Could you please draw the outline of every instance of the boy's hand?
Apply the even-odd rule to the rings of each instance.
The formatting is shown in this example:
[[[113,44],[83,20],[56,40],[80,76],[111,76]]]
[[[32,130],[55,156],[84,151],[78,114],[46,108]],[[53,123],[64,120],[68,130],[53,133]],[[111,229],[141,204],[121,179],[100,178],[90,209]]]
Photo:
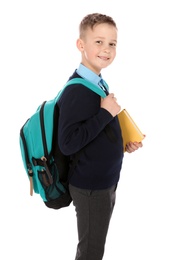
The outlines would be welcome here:
[[[117,101],[117,99],[115,98],[113,93],[110,93],[109,95],[104,98],[101,98],[101,108],[104,108],[105,109],[114,117],[120,112],[121,108],[118,104]]]
[[[125,150],[129,153],[131,153],[137,150],[143,146],[142,142],[129,142],[126,146]]]

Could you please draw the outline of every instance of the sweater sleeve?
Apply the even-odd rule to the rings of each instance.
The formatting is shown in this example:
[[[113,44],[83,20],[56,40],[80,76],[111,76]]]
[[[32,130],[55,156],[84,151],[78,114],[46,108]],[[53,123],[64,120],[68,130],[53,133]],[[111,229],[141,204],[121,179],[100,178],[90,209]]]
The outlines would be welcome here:
[[[110,121],[113,119],[112,115],[106,110],[100,107],[100,96],[85,87],[81,85],[74,85],[67,87],[62,96],[58,102],[59,109],[58,138],[58,143],[61,150],[65,155],[70,155],[75,153],[82,149],[85,146],[96,138]]]

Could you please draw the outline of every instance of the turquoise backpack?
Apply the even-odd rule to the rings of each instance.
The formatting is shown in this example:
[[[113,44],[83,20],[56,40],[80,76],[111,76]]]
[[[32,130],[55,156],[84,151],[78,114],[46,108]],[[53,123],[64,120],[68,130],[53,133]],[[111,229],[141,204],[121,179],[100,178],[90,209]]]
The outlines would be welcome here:
[[[68,178],[69,170],[72,172],[78,161],[81,151],[77,153],[71,167],[69,169],[69,157],[62,154],[57,144],[58,112],[58,108],[56,104],[66,87],[73,84],[81,84],[95,92],[102,97],[106,96],[105,92],[101,89],[87,80],[80,78],[75,78],[68,81],[53,100],[43,102],[36,111],[25,123],[20,130],[20,147],[23,164],[28,177],[30,181],[30,194],[33,195],[33,191],[41,196],[43,201],[48,208],[59,209],[70,205],[72,199],[69,193],[68,186]]]

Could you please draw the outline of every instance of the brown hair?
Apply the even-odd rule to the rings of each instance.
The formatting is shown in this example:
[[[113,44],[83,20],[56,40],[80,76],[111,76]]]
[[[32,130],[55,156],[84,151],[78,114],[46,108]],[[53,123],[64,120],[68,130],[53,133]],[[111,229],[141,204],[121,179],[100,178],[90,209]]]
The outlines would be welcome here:
[[[98,13],[91,13],[93,14],[89,14],[83,18],[79,26],[79,33],[80,37],[83,37],[86,30],[89,28],[93,29],[94,27],[95,26],[99,24],[105,23],[109,24],[113,26],[117,29],[117,27],[115,21],[109,16]]]

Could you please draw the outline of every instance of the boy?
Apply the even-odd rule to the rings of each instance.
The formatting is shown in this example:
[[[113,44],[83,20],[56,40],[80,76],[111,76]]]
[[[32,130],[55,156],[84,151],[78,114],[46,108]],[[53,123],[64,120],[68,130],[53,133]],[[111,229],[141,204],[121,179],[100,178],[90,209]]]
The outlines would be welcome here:
[[[69,79],[81,77],[93,83],[98,87],[103,89],[107,94],[106,98],[101,98],[97,94],[80,84],[71,85],[66,88],[58,103],[60,111],[58,134],[59,140],[59,147],[64,154],[70,156],[72,161],[75,157],[75,154],[81,151],[77,166],[69,176],[69,189],[76,210],[78,231],[78,243],[76,256],[75,260],[99,260],[103,259],[106,238],[110,220],[115,202],[115,196],[123,159],[123,145],[120,127],[117,116],[121,108],[116,99],[113,93],[108,93],[108,87],[101,75],[101,70],[111,64],[116,56],[117,36],[117,28],[115,22],[111,17],[101,14],[95,13],[85,16],[80,24],[79,31],[80,35],[77,41],[77,47],[81,54],[81,62],[78,68]],[[129,143],[126,147],[126,151],[130,153],[142,147],[142,143]]]

